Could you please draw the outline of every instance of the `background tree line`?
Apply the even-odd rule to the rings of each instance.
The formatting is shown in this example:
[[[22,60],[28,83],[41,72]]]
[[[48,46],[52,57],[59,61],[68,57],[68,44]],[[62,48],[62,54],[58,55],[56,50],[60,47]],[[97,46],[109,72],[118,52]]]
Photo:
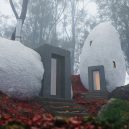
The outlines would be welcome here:
[[[78,73],[79,57],[81,50],[86,39],[90,31],[99,23],[105,21],[110,21],[114,24],[115,28],[119,31],[122,44],[121,44],[127,58],[127,61],[129,61],[129,1],[127,0],[119,0],[121,1],[115,0],[41,0],[29,0],[27,9],[27,13],[25,21],[23,25],[22,32],[22,43],[29,47],[34,48],[36,48],[46,43],[56,46],[61,47],[70,51],[71,51],[71,59],[74,59],[72,65],[74,64],[74,73]],[[1,29],[0,34],[3,38],[4,37],[10,38],[15,27],[14,23],[13,25],[9,24],[3,20],[4,16],[0,16],[0,23],[1,21],[0,28]],[[90,15],[87,10],[87,6],[90,2],[94,2],[97,4],[98,10],[98,14],[95,16]],[[17,11],[21,10],[20,9],[20,4],[22,8],[23,3],[21,1],[14,1],[14,4]],[[4,18],[8,20],[8,17]]]

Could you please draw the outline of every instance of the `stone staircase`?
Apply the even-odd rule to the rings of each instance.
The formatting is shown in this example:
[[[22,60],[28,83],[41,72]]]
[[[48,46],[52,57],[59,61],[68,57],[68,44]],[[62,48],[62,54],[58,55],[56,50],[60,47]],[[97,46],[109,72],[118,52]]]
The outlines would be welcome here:
[[[82,98],[90,100],[90,99],[94,100],[92,99],[108,99],[108,95],[110,94],[106,91],[105,92],[103,91],[104,92],[98,91],[89,91],[85,93],[81,93],[81,96]]]
[[[80,105],[76,103],[72,100],[55,99],[50,99],[39,97],[35,99],[37,100],[36,101],[40,102],[43,106],[45,110],[49,112],[55,116],[71,117],[72,116],[86,116],[87,114],[87,112],[85,108]]]

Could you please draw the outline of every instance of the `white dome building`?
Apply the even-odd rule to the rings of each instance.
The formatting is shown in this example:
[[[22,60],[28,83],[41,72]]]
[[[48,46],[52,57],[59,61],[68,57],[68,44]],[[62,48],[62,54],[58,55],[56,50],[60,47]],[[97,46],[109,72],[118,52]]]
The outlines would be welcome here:
[[[29,98],[29,99],[35,96],[38,96],[40,92],[41,88],[41,83],[43,76],[44,72],[43,63],[41,62],[41,58],[39,54],[35,51],[29,48],[24,46],[24,45],[17,41],[8,40],[3,38],[0,38],[0,91],[1,91],[11,97],[24,100]]]
[[[119,86],[123,86],[125,82],[126,70],[124,55],[121,48],[121,44],[118,32],[115,29],[110,23],[102,23],[93,29],[93,30],[89,35],[83,47],[83,49],[80,58],[80,72],[81,80],[84,86],[89,89],[96,90],[101,90],[101,85],[100,87],[101,83],[103,87],[104,84],[106,88],[109,92]],[[104,83],[104,79],[105,77],[105,81]]]

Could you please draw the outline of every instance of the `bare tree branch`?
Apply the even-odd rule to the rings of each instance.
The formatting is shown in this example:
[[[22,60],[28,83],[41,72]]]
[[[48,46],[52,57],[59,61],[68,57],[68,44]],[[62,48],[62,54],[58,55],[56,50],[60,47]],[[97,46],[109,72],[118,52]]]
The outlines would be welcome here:
[[[23,0],[21,13],[20,16],[21,17],[19,17],[17,12],[15,8],[12,0],[9,0],[10,4],[16,18],[17,20],[18,18],[22,19],[22,24],[23,26],[26,16],[27,12],[27,8],[29,0]],[[11,40],[15,40],[16,30],[16,26],[15,29],[12,34],[11,39]]]
[[[22,7],[22,9],[20,17],[20,19],[21,17],[23,24],[26,17],[27,12],[27,8],[29,0],[23,0]]]
[[[70,42],[71,40],[71,39],[68,33],[66,26],[64,26],[64,29],[68,39],[69,39]],[[62,23],[63,25],[63,22]]]
[[[59,13],[57,19],[55,19],[55,23],[60,19],[62,15],[65,10],[66,6],[66,0],[64,2],[64,6],[62,10],[61,12],[60,10],[60,15]]]
[[[51,32],[55,24],[57,25],[58,24],[64,19],[62,17],[60,20],[60,18],[50,26],[49,33],[47,37],[48,40],[50,37]]]
[[[9,0],[11,7],[13,11],[16,18],[17,20],[19,17],[16,10],[12,1],[13,0]]]
[[[62,16],[64,11],[65,11],[66,7],[66,0],[64,2],[64,6],[62,10],[58,15],[57,20],[56,18],[53,24],[52,24],[49,30],[49,33],[47,39],[49,39],[50,35],[51,32],[54,26],[55,25],[56,25],[61,22],[63,18],[60,17]]]

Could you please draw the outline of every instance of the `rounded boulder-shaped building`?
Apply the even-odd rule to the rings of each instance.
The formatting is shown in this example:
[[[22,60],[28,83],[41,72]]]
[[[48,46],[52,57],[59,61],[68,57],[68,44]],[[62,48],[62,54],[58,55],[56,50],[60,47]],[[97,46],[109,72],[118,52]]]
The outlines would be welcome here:
[[[103,66],[104,68],[105,78],[105,82],[107,90],[110,92],[116,88],[117,87],[124,85],[125,82],[126,70],[124,55],[121,48],[121,43],[120,38],[118,33],[115,29],[110,23],[106,22],[107,23],[102,23],[95,27],[91,33],[89,35],[83,47],[82,52],[80,58],[80,74],[81,80],[84,86],[85,86],[88,90],[90,86],[89,81],[89,75],[88,71],[89,67],[99,66]]]
[[[39,95],[41,88],[42,84],[41,84],[44,72],[44,70],[43,63],[42,63],[40,55],[35,51],[25,46],[19,42],[6,39],[0,37],[0,91],[1,91],[11,97],[17,99],[24,100],[31,99],[34,97]]]

